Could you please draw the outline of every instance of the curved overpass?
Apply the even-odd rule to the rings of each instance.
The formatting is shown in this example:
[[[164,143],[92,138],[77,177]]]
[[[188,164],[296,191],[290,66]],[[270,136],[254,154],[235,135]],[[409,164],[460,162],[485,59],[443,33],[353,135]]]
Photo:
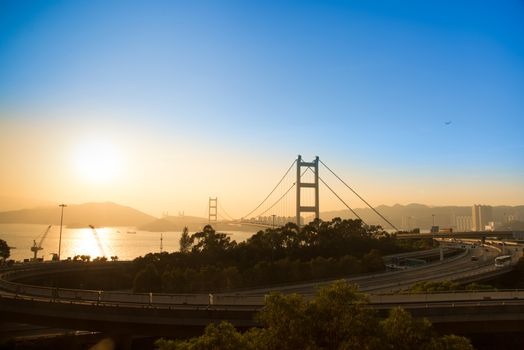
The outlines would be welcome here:
[[[254,326],[253,316],[263,305],[264,295],[271,291],[298,292],[311,297],[318,286],[332,282],[328,281],[250,290],[234,293],[213,295],[211,303],[209,294],[139,294],[120,292],[64,289],[25,285],[14,282],[18,279],[45,273],[68,272],[77,272],[87,265],[80,263],[47,263],[21,266],[2,272],[0,278],[0,310],[14,321],[43,324],[66,328],[112,331],[119,330],[136,334],[168,335],[180,331],[186,334],[199,333],[206,324],[225,319],[242,328]],[[450,279],[457,280],[476,280],[507,272],[511,267],[500,269],[494,267],[493,260],[497,252],[493,249],[478,248],[464,252],[458,256],[444,261],[408,270],[370,275],[347,279],[359,285],[361,290],[374,293],[370,296],[371,306],[382,312],[394,306],[401,306],[411,311],[414,316],[426,317],[439,328],[466,322],[470,324],[480,323],[505,322],[520,327],[524,326],[524,292],[487,292],[407,295],[403,294],[385,296],[384,292],[396,292],[418,281]],[[125,263],[105,262],[91,267],[102,269],[114,268]],[[471,254],[479,257],[479,261],[471,261]]]

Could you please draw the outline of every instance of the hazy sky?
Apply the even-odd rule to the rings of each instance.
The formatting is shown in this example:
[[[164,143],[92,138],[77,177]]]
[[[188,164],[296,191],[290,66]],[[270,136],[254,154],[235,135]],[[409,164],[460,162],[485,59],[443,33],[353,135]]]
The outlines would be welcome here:
[[[208,196],[217,196],[230,215],[241,216],[267,194],[299,153],[308,161],[317,155],[373,204],[422,203],[431,205],[524,204],[524,3],[520,1],[191,1],[1,1],[0,6],[0,195],[18,196],[70,203],[111,200],[157,215],[163,212],[205,215]],[[321,210],[344,208],[323,189]],[[364,206],[346,193],[344,199],[354,207]]]

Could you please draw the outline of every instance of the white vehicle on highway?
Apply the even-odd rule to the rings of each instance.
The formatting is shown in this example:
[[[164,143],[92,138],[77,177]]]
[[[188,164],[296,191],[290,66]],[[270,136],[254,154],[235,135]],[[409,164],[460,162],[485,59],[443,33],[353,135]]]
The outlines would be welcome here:
[[[511,255],[503,255],[496,258],[495,259],[495,267],[501,268],[499,267],[502,267],[509,266],[511,262]]]

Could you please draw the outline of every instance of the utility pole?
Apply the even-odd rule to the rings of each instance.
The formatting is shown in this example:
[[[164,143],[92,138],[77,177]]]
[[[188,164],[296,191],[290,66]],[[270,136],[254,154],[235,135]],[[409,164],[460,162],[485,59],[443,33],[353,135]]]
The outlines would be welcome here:
[[[163,251],[163,233],[161,233],[160,238],[160,253],[164,252]]]
[[[60,223],[59,240],[58,258],[59,262],[61,259],[61,247],[62,231],[63,219],[63,215],[64,207],[68,207],[67,206],[66,204],[60,204],[59,207],[61,207],[61,218]]]

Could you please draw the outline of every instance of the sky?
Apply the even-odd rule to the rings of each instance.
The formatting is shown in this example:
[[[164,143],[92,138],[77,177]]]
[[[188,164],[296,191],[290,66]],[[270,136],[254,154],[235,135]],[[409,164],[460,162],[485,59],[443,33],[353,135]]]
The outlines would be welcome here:
[[[266,196],[299,153],[308,161],[317,156],[373,205],[420,203],[429,205],[524,204],[524,3],[520,1],[222,1],[22,1],[0,0],[0,195],[72,203],[111,201],[131,206],[156,216],[164,212],[203,216],[207,213],[208,197],[216,197],[231,216],[239,218]],[[321,188],[321,210],[344,209],[343,205],[326,190]],[[353,208],[365,206],[331,177],[329,182]],[[329,179],[326,168],[319,173]]]

